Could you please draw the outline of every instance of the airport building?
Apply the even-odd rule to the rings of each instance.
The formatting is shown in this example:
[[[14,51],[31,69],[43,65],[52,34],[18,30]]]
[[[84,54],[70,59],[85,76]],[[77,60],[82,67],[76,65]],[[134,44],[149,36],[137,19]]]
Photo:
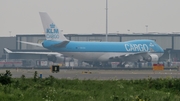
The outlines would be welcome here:
[[[40,63],[36,63],[40,60],[44,62],[44,64],[48,64],[44,61],[48,61],[48,57],[44,55],[20,54],[12,54],[7,56],[6,52],[4,52],[3,48],[8,48],[13,51],[30,52],[28,51],[35,52],[49,52],[48,50],[41,47],[33,46],[21,43],[18,41],[24,41],[36,43],[41,43],[45,38],[44,34],[24,34],[22,35],[17,35],[14,37],[0,37],[0,46],[1,44],[0,51],[0,55],[2,60],[4,59],[8,60],[7,59],[11,60],[12,59],[21,59],[25,60],[32,59],[30,60],[35,60],[37,61],[32,64],[36,65]],[[109,33],[108,36],[108,41],[111,42],[120,42],[138,39],[150,39],[154,40],[158,44],[165,50],[164,55],[159,59],[162,61],[169,61],[167,60],[176,61],[180,61],[180,43],[179,45],[180,39],[180,33],[139,33],[125,34],[113,33]],[[72,41],[105,41],[105,34],[65,34],[65,37],[68,39]],[[30,62],[26,62],[23,64],[27,64]]]

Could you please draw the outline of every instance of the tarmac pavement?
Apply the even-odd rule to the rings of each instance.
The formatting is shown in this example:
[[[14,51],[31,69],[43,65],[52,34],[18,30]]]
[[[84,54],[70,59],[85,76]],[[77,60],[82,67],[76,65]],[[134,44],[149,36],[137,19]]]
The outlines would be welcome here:
[[[42,74],[42,78],[45,78],[50,76],[51,75],[55,77],[56,78],[63,79],[61,78],[70,79],[85,79],[102,80],[106,80],[123,79],[139,79],[154,78],[180,78],[180,71],[172,70],[155,71],[151,70],[89,70],[67,70],[65,69],[61,70],[57,73],[53,73],[49,70],[51,69],[7,69],[11,71],[13,79],[14,78],[19,78],[23,75],[25,75],[26,78],[33,78],[35,71],[37,71],[39,77],[41,73]],[[5,73],[6,69],[0,69],[0,73]]]

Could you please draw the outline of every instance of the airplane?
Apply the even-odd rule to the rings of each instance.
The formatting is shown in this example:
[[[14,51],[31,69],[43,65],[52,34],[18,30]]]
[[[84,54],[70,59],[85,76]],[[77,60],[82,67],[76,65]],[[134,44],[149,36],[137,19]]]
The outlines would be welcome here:
[[[52,20],[46,12],[39,12],[44,30],[46,39],[40,44],[30,42],[20,41],[22,43],[38,46],[42,46],[47,49],[52,51],[59,52],[64,55],[67,56],[75,58],[79,60],[87,62],[93,64],[100,63],[106,63],[110,61],[117,61],[122,63],[125,62],[147,61],[152,62],[158,62],[159,58],[163,55],[164,51],[154,40],[145,39],[137,40],[133,40],[122,42],[98,42],[78,41],[71,41],[66,38],[61,32],[61,31]]]

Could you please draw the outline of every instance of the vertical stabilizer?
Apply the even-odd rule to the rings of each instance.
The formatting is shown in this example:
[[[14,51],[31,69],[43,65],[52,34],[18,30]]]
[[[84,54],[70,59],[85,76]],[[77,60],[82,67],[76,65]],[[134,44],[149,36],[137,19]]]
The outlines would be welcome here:
[[[39,12],[41,19],[45,34],[46,38],[46,40],[56,40],[63,41],[67,41],[66,37],[62,34],[60,29],[58,29],[58,28],[55,24],[51,19],[47,13],[45,12]]]

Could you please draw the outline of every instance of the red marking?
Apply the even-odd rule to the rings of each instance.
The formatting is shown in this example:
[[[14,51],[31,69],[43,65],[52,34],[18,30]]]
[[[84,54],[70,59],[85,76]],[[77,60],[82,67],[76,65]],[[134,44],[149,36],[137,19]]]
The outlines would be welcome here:
[[[22,64],[22,62],[0,62],[0,64]]]

